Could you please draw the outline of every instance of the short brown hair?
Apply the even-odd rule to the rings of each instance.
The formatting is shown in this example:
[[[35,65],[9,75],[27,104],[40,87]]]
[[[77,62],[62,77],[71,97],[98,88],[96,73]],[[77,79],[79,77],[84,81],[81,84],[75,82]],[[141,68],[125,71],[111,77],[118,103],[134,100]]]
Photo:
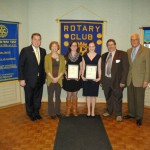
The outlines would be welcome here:
[[[51,50],[52,45],[55,44],[58,46],[58,51],[60,47],[58,42],[56,41],[52,41],[49,45],[49,49]]]
[[[41,34],[37,33],[33,33],[31,37],[32,40],[34,36],[39,36],[41,40]]]
[[[109,42],[113,42],[114,44],[115,45],[116,45],[116,41],[113,39],[109,39],[106,43],[107,47]]]

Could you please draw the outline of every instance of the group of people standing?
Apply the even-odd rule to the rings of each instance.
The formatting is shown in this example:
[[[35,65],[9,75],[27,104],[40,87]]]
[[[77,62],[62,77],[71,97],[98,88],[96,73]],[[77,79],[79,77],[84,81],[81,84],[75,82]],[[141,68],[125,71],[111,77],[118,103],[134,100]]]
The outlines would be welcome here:
[[[140,44],[140,38],[138,34],[131,35],[131,43],[132,47],[126,52],[116,49],[116,43],[114,39],[109,39],[106,44],[108,51],[102,55],[96,53],[96,44],[94,41],[90,41],[87,45],[88,51],[81,57],[79,50],[77,41],[72,41],[69,46],[67,53],[64,56],[58,53],[59,47],[59,43],[56,41],[52,41],[49,46],[52,53],[46,54],[46,50],[40,47],[41,43],[41,36],[38,32],[31,35],[31,45],[22,49],[19,59],[19,75],[20,85],[24,87],[25,95],[26,111],[31,120],[34,121],[42,118],[39,112],[41,104],[42,95],[43,89],[43,85],[45,82],[45,76],[47,81],[48,101],[48,113],[52,119],[59,118],[61,117],[60,109],[61,95],[61,87],[67,92],[66,101],[66,115],[68,118],[71,114],[71,112],[74,116],[78,116],[78,112],[77,108],[78,98],[77,94],[80,89],[83,88],[83,94],[86,98],[87,104],[87,117],[94,118],[95,116],[95,110],[96,98],[99,92],[99,85],[101,85],[106,99],[106,112],[104,112],[103,116],[108,116],[114,113],[118,122],[122,121],[122,105],[123,91],[127,84],[129,114],[123,117],[126,119],[135,118],[137,125],[142,125],[143,114],[144,110],[144,101],[145,89],[149,83],[150,77],[150,50]],[[78,78],[72,79],[68,78],[68,65],[78,65]],[[86,70],[88,65],[96,66],[96,78],[92,80],[86,79]],[[53,100],[54,92],[55,94],[55,104]]]

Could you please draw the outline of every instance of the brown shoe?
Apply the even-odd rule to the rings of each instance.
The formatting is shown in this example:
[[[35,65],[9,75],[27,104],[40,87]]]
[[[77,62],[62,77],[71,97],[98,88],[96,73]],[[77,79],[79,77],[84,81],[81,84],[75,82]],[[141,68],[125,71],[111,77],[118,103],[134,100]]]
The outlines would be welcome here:
[[[77,99],[72,99],[73,114],[74,116],[78,116],[77,107]]]

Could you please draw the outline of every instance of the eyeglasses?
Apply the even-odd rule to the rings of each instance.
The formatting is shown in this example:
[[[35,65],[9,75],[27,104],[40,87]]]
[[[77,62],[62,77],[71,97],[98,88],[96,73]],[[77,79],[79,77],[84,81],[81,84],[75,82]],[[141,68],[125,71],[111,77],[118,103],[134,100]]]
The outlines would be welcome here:
[[[131,41],[138,41],[140,39],[131,39]]]
[[[78,45],[71,45],[72,47],[76,47]]]

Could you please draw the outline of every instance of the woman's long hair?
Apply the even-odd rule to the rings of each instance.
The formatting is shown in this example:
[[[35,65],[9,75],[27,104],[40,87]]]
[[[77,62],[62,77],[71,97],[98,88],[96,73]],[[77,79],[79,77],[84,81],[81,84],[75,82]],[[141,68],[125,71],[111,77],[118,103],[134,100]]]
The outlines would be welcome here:
[[[74,40],[70,42],[68,50],[64,56],[66,61],[68,61],[68,56],[71,51],[71,47],[73,43],[76,43],[77,45],[77,50],[76,50],[79,54],[79,49],[77,41]]]

